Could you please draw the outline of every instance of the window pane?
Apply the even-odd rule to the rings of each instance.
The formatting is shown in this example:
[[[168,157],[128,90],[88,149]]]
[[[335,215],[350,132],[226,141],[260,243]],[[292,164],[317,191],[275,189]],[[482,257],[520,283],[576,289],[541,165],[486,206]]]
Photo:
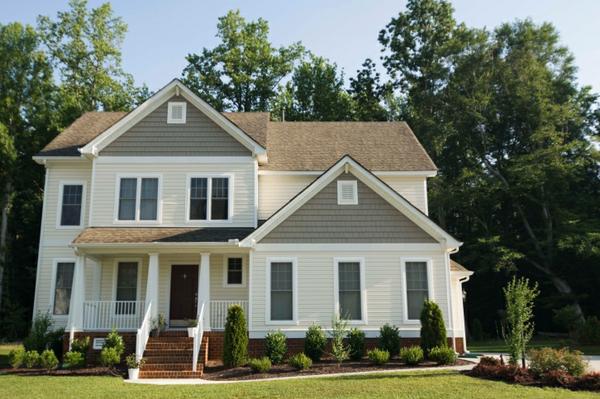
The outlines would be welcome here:
[[[293,320],[293,304],[292,275],[292,263],[288,262],[275,262],[271,264],[271,320]]]
[[[242,258],[228,258],[227,282],[229,284],[242,284]]]
[[[421,311],[423,306],[423,302],[428,299],[428,287],[427,264],[426,262],[406,262],[406,275],[407,297],[408,319],[413,320],[419,319]]]
[[[228,178],[213,178],[212,180],[211,219],[216,220],[224,220],[228,219]]]
[[[136,206],[137,178],[122,178],[120,182],[119,203],[119,214],[118,216],[119,220],[135,220]]]
[[[64,185],[63,188],[62,207],[61,214],[61,226],[80,226],[82,197],[82,192],[83,188],[82,185]]]
[[[351,320],[359,320],[362,318],[361,313],[361,301],[360,278],[360,263],[356,262],[340,262],[338,265],[339,289],[339,295],[340,317]]]
[[[158,187],[158,178],[143,178],[141,184],[140,216],[140,220],[156,220],[157,218]]]
[[[121,262],[118,264],[117,287],[116,301],[131,301],[136,300],[137,294],[137,278],[138,266],[136,262]]]
[[[73,280],[74,268],[74,263],[57,263],[54,301],[54,315],[67,315],[69,312],[70,300]]]
[[[190,184],[190,220],[206,220],[207,214],[207,178],[192,178]]]

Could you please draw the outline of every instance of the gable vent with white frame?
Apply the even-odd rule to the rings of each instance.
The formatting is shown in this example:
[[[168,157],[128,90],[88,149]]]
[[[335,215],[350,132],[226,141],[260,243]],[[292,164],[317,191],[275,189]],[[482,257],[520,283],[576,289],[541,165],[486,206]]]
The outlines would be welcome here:
[[[358,205],[357,180],[339,180],[337,183],[337,193],[338,205]]]
[[[168,102],[168,107],[167,124],[186,124],[186,110],[187,102]]]

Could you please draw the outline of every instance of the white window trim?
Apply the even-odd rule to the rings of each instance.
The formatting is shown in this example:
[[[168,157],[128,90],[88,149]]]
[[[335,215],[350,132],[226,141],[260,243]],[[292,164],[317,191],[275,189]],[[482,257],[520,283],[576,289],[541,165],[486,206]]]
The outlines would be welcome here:
[[[186,102],[173,102],[169,101],[168,104],[167,124],[185,124],[186,122],[187,104]],[[174,105],[181,105],[182,107],[182,118],[180,119],[173,119],[172,116],[172,110]]]
[[[195,174],[187,174],[186,179],[185,217],[185,222],[188,224],[202,225],[203,224],[215,224],[224,223],[222,224],[232,223],[233,219],[234,186],[234,175],[230,173],[223,173],[201,174],[193,173]],[[191,178],[207,178],[207,219],[190,219],[191,193]],[[212,220],[211,218],[212,202],[212,178],[228,178],[228,219],[220,219]]]
[[[74,263],[74,271],[75,273],[76,258],[53,258],[52,275],[50,296],[49,310],[50,314],[54,319],[61,320],[67,320],[69,316],[70,312],[64,315],[58,315],[54,314],[55,293],[56,285],[57,269],[58,263]],[[71,296],[73,292],[72,290]]]
[[[119,263],[137,263],[137,280],[136,297],[135,301],[139,301],[142,299],[140,297],[142,285],[141,282],[141,272],[142,258],[129,258],[125,257],[123,258],[118,258],[114,259],[113,269],[112,288],[112,300],[116,301],[117,288],[118,268]],[[131,315],[124,314],[122,315],[112,315],[115,317],[130,317]]]
[[[153,225],[157,225],[162,224],[162,174],[156,173],[139,173],[125,174],[117,173],[115,180],[115,194],[114,207],[113,224],[126,225],[136,224]],[[158,178],[157,213],[157,220],[140,220],[141,198],[141,186],[142,178]],[[121,179],[125,178],[131,178],[137,180],[136,194],[135,220],[119,220],[120,187]]]
[[[246,263],[244,259],[244,256],[240,255],[239,256],[235,255],[227,255],[222,258],[224,258],[223,265],[223,288],[245,288],[247,279]],[[240,258],[242,261],[242,282],[239,284],[232,284],[228,283],[228,260],[231,258]]]
[[[86,190],[87,182],[83,180],[60,180],[59,185],[57,205],[56,220],[56,229],[65,230],[70,230],[81,229],[84,225],[84,219],[86,203]],[[82,187],[81,209],[80,212],[80,221],[79,225],[67,226],[61,225],[64,185],[81,185]]]
[[[357,320],[348,320],[348,324],[357,325],[364,325],[368,324],[367,311],[367,293],[365,279],[365,259],[362,257],[333,257],[333,280],[334,284],[333,288],[334,294],[334,313],[339,319],[340,315],[339,294],[339,262],[359,262],[360,278],[361,306],[361,319]]]
[[[265,325],[280,325],[284,326],[289,325],[299,325],[298,312],[298,285],[297,262],[297,258],[293,257],[268,257],[266,260],[266,282],[265,305],[266,303],[265,312]],[[292,291],[293,289],[292,298],[292,320],[271,320],[271,263],[284,262],[292,263]]]
[[[338,205],[358,205],[358,201],[357,182],[356,180],[337,180],[337,201]],[[342,186],[349,185],[352,187],[354,194],[354,199],[350,201],[343,199],[342,194]]]
[[[407,287],[406,280],[406,262],[425,262],[427,266],[427,275],[428,297],[429,300],[433,300],[434,296],[433,285],[433,261],[431,258],[421,257],[408,257],[406,258],[401,258],[401,270],[402,292],[403,312],[402,319],[405,324],[416,324],[420,325],[420,319],[408,319]]]

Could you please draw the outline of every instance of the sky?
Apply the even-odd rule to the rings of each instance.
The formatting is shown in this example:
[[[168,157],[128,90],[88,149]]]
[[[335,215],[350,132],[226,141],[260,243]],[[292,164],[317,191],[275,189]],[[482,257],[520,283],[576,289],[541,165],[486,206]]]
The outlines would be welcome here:
[[[344,70],[346,77],[353,76],[366,57],[379,61],[381,47],[377,39],[378,33],[392,18],[405,8],[406,0],[342,0],[270,1],[198,0],[194,1],[172,0],[113,0],[112,4],[115,14],[123,18],[129,27],[123,48],[123,68],[133,75],[137,84],[146,83],[153,92],[172,79],[180,76],[188,53],[200,52],[203,47],[211,48],[216,45],[216,19],[231,9],[239,9],[244,17],[251,20],[261,17],[269,21],[271,42],[277,47],[299,41],[309,50],[336,63]],[[492,29],[501,23],[528,18],[538,23],[551,21],[561,34],[562,43],[568,47],[575,56],[580,84],[593,86],[595,92],[600,92],[600,46],[598,42],[600,35],[600,0],[453,0],[456,20],[471,26]],[[18,22],[34,24],[38,15],[56,16],[58,11],[67,9],[68,0],[23,0],[15,1],[1,0],[0,23]],[[90,0],[90,6],[96,6],[105,1]]]

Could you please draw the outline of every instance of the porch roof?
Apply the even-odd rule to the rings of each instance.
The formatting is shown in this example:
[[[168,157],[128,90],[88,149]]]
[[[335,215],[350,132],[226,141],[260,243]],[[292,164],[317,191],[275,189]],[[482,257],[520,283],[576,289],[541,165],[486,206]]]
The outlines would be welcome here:
[[[456,272],[460,272],[473,273],[473,272],[469,270],[462,265],[455,261],[451,259],[450,260],[450,267],[451,271]]]
[[[222,227],[206,228],[166,227],[89,227],[84,230],[76,237],[72,243],[74,245],[89,244],[117,244],[148,243],[179,243],[196,242],[200,243],[217,242],[227,242],[231,240],[241,240],[255,230],[254,228]]]

